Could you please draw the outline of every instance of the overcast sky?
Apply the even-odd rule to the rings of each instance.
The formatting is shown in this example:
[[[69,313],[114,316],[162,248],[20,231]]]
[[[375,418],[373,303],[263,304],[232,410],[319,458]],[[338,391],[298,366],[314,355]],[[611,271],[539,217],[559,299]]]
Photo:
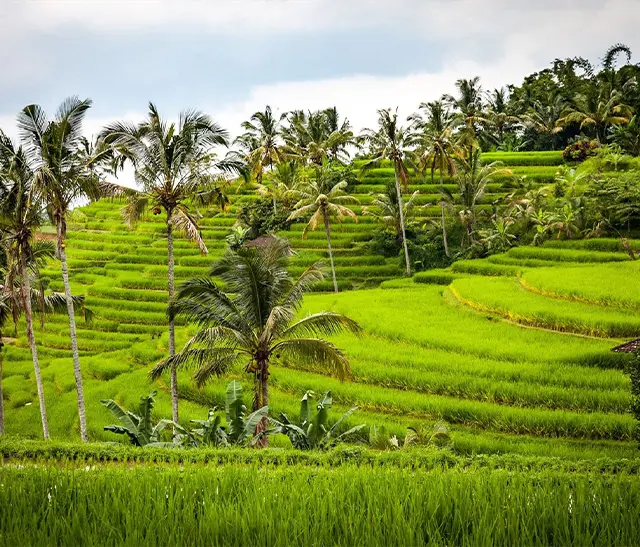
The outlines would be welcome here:
[[[403,116],[413,112],[421,101],[432,100],[451,90],[455,79],[479,75],[486,89],[517,82],[533,71],[545,68],[555,57],[584,56],[597,63],[611,43],[623,42],[633,49],[635,63],[640,59],[640,0],[261,0],[0,0],[0,127],[15,136],[14,114],[28,103],[40,103],[51,113],[67,95],[93,98],[94,104],[86,123],[86,134],[95,133],[107,120],[142,118],[149,100],[155,102],[163,114],[173,118],[183,108],[194,107],[204,110],[235,135],[240,122],[269,103],[278,112],[299,108],[317,109],[335,105],[358,128],[375,124],[377,108],[399,106]]]

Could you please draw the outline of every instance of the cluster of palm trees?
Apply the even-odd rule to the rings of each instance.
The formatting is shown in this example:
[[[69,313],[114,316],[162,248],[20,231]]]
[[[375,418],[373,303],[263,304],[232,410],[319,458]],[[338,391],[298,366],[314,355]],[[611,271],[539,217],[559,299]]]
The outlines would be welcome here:
[[[0,321],[12,317],[16,324],[19,317],[24,313],[27,337],[32,356],[44,438],[50,438],[45,398],[34,328],[34,306],[42,313],[57,311],[63,306],[69,318],[70,338],[77,395],[80,436],[84,441],[88,441],[84,395],[77,340],[75,310],[84,299],[75,297],[71,293],[65,247],[68,214],[78,199],[87,198],[93,199],[99,196],[99,180],[91,167],[88,144],[82,134],[82,121],[92,101],[71,98],[64,101],[53,119],[49,119],[43,109],[37,105],[28,105],[17,115],[21,141],[15,143],[0,131],[0,241],[3,259],[0,293]],[[61,262],[64,294],[46,293],[38,275],[38,267],[55,253],[51,242],[39,240],[39,230],[47,220],[55,227],[55,252]],[[34,282],[41,286],[33,288]]]

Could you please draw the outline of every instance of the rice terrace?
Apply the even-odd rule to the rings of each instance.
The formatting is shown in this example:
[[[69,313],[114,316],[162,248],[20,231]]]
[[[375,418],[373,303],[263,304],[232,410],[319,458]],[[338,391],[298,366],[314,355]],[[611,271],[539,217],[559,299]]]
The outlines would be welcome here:
[[[452,94],[426,98],[408,117],[382,107],[371,129],[355,127],[335,107],[281,112],[266,105],[237,127],[221,127],[209,113],[187,108],[174,120],[153,102],[137,121],[108,121],[89,139],[82,125],[94,105],[90,99],[68,97],[52,113],[34,103],[18,111],[16,136],[0,132],[0,545],[639,545],[640,537],[640,221],[640,68],[627,45],[615,44],[596,63],[577,57],[562,59],[506,88],[489,90],[479,78],[457,79]]]

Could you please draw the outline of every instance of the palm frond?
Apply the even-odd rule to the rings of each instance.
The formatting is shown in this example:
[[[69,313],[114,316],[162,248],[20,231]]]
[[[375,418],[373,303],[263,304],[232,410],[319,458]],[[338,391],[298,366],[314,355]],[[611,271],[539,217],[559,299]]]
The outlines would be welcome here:
[[[350,376],[351,373],[349,363],[343,352],[330,342],[326,340],[317,338],[296,338],[281,341],[273,346],[272,351],[277,355],[279,354],[284,360],[288,359],[303,365],[311,365],[317,367],[320,365],[325,366],[331,374],[343,380]]]
[[[329,336],[336,334],[345,330],[349,330],[354,333],[358,333],[362,330],[358,323],[351,319],[341,314],[334,312],[320,312],[308,316],[298,321],[282,332],[282,338],[314,336],[320,335]]]
[[[202,254],[208,254],[208,250],[201,236],[201,234],[196,221],[187,211],[184,206],[180,206],[173,210],[171,221],[174,227],[185,233],[185,234],[189,240],[195,242],[198,246]]]

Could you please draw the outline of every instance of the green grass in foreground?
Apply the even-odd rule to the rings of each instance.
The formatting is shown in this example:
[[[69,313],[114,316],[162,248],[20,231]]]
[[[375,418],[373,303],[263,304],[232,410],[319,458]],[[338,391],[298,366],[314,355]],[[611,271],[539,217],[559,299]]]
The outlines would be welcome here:
[[[640,522],[628,512],[640,504],[640,481],[627,475],[575,474],[554,471],[522,472],[477,469],[472,473],[455,470],[416,471],[393,468],[363,468],[346,465],[336,468],[312,468],[294,465],[278,468],[251,465],[211,467],[88,466],[80,468],[6,465],[0,468],[0,542],[4,545],[287,545],[562,545],[634,545],[640,533]]]

